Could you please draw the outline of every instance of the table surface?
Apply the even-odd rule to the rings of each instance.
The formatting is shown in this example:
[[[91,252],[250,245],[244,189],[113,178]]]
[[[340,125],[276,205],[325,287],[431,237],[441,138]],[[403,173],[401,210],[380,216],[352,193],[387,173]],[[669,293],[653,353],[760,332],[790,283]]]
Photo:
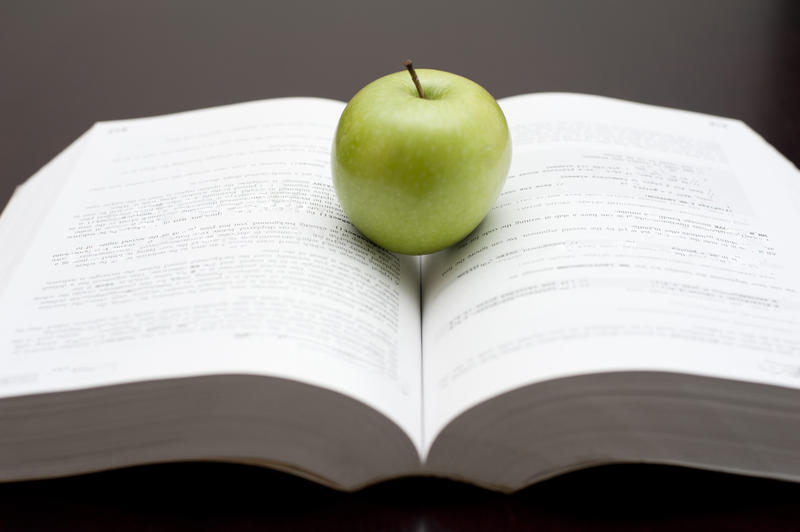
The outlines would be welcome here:
[[[435,0],[318,2],[196,1],[140,2],[5,0],[0,5],[0,203],[4,205],[15,188],[97,120],[138,117],[257,99],[285,96],[320,96],[346,100],[360,87],[383,74],[401,69],[402,60],[411,56],[416,65],[458,72],[479,82],[498,98],[527,92],[560,91],[591,93],[743,119],[792,161],[800,166],[800,1],[551,1],[443,2]],[[236,465],[192,463],[149,466],[63,479],[0,485],[0,528],[80,529],[283,528],[399,529],[412,530],[549,528],[559,530],[593,526],[606,529],[796,528],[800,522],[800,485],[656,465],[609,465],[558,477],[508,496],[445,480],[403,478],[346,495],[282,473]]]

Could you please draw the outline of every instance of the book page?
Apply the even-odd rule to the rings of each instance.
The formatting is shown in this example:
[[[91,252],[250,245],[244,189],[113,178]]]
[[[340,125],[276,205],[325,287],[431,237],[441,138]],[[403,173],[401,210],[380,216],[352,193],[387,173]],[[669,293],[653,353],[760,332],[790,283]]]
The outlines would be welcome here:
[[[3,247],[3,253],[0,257],[0,297],[13,271],[27,248],[28,243],[37,233],[43,220],[59,193],[67,177],[76,163],[90,135],[87,131],[26,181],[17,187],[12,196],[0,215],[0,241]]]
[[[0,396],[65,390],[141,380],[199,375],[248,373],[283,377],[329,388],[367,403],[394,420],[417,442],[420,424],[419,260],[385,252],[364,239],[346,218],[332,189],[329,164],[332,135],[344,104],[328,100],[300,98],[263,101],[160,117],[96,124],[60,194],[8,284],[0,306]]]
[[[423,260],[423,345],[426,442],[430,443],[444,424],[471,406],[510,389],[548,379],[593,372],[645,370],[667,371],[793,386],[800,384],[800,332],[798,287],[800,262],[796,231],[800,224],[800,180],[797,170],[739,121],[594,97],[564,94],[518,96],[501,101],[511,128],[514,152],[508,182],[487,219],[459,245]]]

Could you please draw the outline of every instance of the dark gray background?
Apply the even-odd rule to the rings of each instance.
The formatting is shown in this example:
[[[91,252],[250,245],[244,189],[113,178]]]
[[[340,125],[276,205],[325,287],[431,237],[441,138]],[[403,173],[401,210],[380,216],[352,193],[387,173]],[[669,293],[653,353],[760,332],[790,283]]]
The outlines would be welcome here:
[[[482,84],[497,97],[536,91],[568,91],[592,93],[744,119],[796,164],[800,164],[800,2],[744,0],[622,1],[397,1],[295,2],[219,1],[0,1],[0,204],[4,204],[15,187],[98,120],[144,116],[262,98],[309,95],[348,100],[360,87],[383,74],[401,69],[401,60],[411,56],[417,65],[457,72]],[[180,464],[144,467],[59,480],[0,485],[0,528],[164,529],[185,528],[382,528],[414,530],[537,528],[571,529],[591,524],[604,529],[796,528],[800,522],[800,485],[659,466],[610,466],[567,475],[532,487],[510,497],[446,481],[419,479],[393,481],[349,496],[277,472],[218,464]]]

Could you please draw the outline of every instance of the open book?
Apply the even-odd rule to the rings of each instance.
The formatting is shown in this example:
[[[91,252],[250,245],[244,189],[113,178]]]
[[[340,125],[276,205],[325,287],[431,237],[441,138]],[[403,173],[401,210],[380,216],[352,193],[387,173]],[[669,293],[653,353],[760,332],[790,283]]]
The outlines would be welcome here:
[[[454,248],[425,257],[397,256],[372,245],[348,223],[332,190],[329,165],[331,140],[344,103],[314,98],[275,99],[158,117],[98,123],[15,192],[0,221],[0,480],[43,478],[131,465],[182,460],[223,460],[267,465],[348,490],[405,474],[444,476],[509,491],[565,471],[610,462],[660,462],[798,480],[800,468],[800,172],[740,121],[590,96],[571,94],[529,94],[500,100],[513,134],[513,162],[505,188],[485,222]]]

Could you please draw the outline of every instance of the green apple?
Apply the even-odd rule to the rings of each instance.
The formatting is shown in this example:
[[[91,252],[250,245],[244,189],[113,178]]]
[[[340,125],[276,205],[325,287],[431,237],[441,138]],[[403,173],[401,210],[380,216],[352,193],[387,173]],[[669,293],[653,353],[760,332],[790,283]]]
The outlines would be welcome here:
[[[506,119],[493,97],[479,85],[465,78],[448,72],[426,69],[414,70],[407,61],[408,72],[402,71],[385,76],[365,86],[349,102],[340,118],[333,143],[332,158],[333,183],[342,207],[354,225],[369,239],[388,250],[406,254],[427,254],[443,249],[461,240],[475,228],[492,208],[506,178],[511,158],[511,141]]]

